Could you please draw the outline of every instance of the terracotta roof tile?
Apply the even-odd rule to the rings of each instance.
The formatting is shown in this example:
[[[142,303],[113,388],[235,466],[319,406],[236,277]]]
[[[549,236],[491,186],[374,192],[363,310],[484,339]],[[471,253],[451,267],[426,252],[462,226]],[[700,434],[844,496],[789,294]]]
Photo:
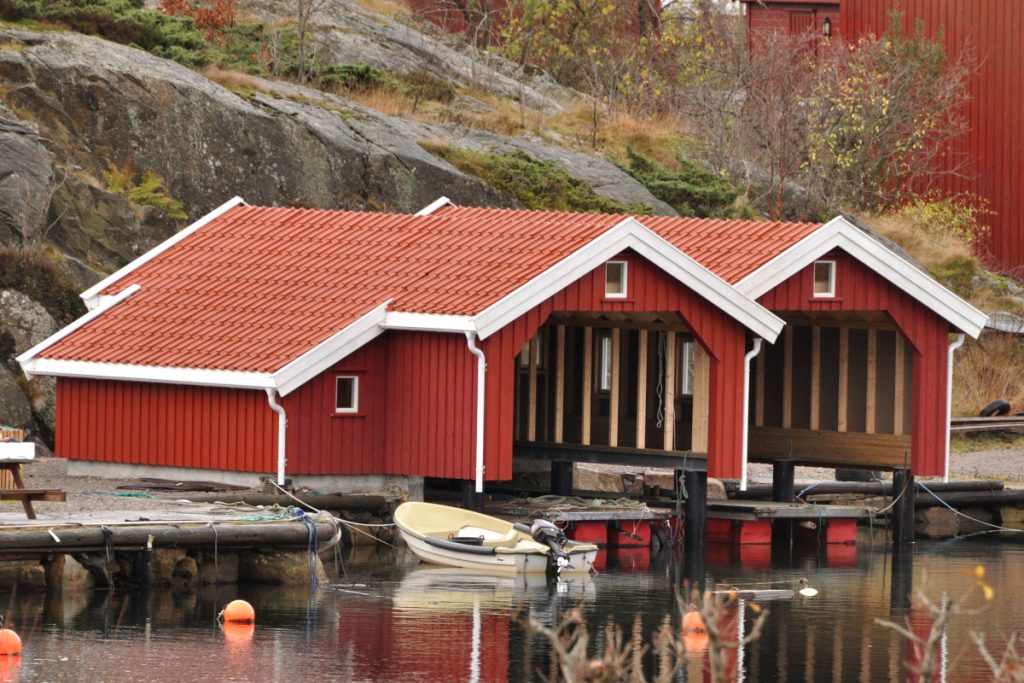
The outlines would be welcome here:
[[[112,295],[137,282],[142,290],[41,354],[45,358],[266,372],[274,372],[389,299],[394,299],[388,310],[473,316],[620,222],[623,216],[448,207],[426,216],[240,206],[232,209],[104,291]],[[814,224],[652,217],[638,217],[640,222],[728,281],[734,283],[820,226]]]

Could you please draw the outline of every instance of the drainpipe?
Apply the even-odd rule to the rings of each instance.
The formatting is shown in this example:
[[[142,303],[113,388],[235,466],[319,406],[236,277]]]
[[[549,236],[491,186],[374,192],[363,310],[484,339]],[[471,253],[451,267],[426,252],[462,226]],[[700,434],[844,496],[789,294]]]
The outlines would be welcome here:
[[[744,357],[743,405],[742,430],[742,464],[740,486],[741,491],[747,491],[748,467],[749,415],[750,373],[750,363],[760,352],[763,340],[759,338],[753,338],[753,348]]]
[[[470,352],[477,357],[477,379],[476,426],[475,493],[483,493],[484,461],[485,396],[487,363],[483,352],[476,344],[476,331],[466,331],[467,344]]]
[[[947,369],[947,386],[945,432],[945,461],[943,481],[948,483],[949,479],[950,443],[950,429],[953,375],[953,362],[954,352],[964,344],[965,340],[965,334],[960,333],[956,335],[955,340],[949,344],[948,348]]]
[[[276,401],[277,395],[277,390],[272,388],[267,388],[266,391],[271,409],[278,414],[278,461],[277,484],[283,487],[285,483],[286,453],[286,440],[287,420],[284,408]]]

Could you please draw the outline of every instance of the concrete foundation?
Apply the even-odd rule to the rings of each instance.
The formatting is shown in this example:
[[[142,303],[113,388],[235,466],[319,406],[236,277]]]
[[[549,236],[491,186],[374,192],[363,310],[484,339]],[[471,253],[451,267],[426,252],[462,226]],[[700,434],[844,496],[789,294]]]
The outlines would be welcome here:
[[[276,476],[270,473],[240,472],[236,471],[130,464],[76,460],[69,459],[67,473],[72,476],[86,476],[115,479],[153,478],[180,481],[211,481],[230,485],[254,488],[259,486],[262,478]],[[399,491],[410,500],[423,501],[423,478],[403,475],[297,475],[287,474],[293,485],[325,492],[363,493],[385,493]]]

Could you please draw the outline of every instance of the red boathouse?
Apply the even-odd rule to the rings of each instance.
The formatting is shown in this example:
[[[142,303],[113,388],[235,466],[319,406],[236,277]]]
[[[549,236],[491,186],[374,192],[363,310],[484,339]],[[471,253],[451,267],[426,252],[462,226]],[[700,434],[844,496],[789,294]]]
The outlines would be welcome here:
[[[82,294],[91,312],[19,358],[27,373],[58,377],[57,453],[72,460],[72,471],[104,475],[212,478],[250,482],[263,473],[315,482],[340,475],[347,490],[399,485],[416,491],[425,476],[474,481],[479,492],[487,481],[509,480],[519,459],[635,461],[706,468],[710,476],[745,479],[747,459],[777,459],[879,469],[911,463],[917,475],[945,474],[950,333],[979,334],[986,317],[843,217],[823,225],[556,213],[455,207],[442,199],[415,215],[251,207],[236,198]]]

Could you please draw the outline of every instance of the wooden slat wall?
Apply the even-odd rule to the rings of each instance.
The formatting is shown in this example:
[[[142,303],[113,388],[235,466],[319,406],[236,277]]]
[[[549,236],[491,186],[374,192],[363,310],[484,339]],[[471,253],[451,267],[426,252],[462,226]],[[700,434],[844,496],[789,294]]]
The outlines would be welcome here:
[[[276,468],[276,415],[269,409],[265,392],[259,391],[83,379],[58,378],[57,385],[56,455],[72,459],[129,464],[140,464],[272,473]]]
[[[956,175],[943,178],[940,188],[949,193],[969,192],[988,199],[990,211],[980,219],[993,227],[986,238],[987,251],[1006,269],[1024,264],[1024,154],[1024,90],[1021,86],[1024,62],[1024,2],[1013,0],[843,0],[838,26],[845,38],[852,39],[868,34],[881,35],[888,25],[891,11],[897,7],[904,13],[903,28],[911,32],[917,20],[922,20],[931,36],[943,31],[943,41],[949,54],[958,54],[966,44],[973,53],[977,68],[968,81],[969,99],[964,112],[969,123],[966,135],[954,144],[946,158],[949,164],[966,164]]]
[[[284,398],[284,405],[288,419],[287,446],[287,471],[296,474],[368,474],[381,472],[385,451],[385,434],[391,434],[384,419],[386,387],[385,370],[388,366],[389,338],[385,336],[377,339],[333,368],[323,373]],[[359,413],[335,415],[335,378],[339,375],[354,375],[359,377]]]
[[[710,354],[708,449],[709,475],[719,477],[739,477],[741,464],[741,430],[737,427],[742,417],[742,377],[746,332],[740,325],[716,308],[633,253],[627,252],[615,258],[629,260],[629,297],[625,299],[604,299],[604,269],[600,267],[542,303],[481,343],[488,357],[486,475],[488,479],[511,479],[513,412],[513,389],[515,378],[515,355],[554,311],[642,311],[679,313]]]
[[[936,476],[943,474],[945,449],[945,412],[947,348],[949,328],[947,323],[910,297],[843,252],[835,250],[826,257],[836,261],[836,297],[832,299],[813,299],[813,270],[810,265],[759,299],[762,305],[783,315],[788,311],[884,311],[908,344],[904,354],[911,359],[910,420],[909,428],[911,439],[912,467],[917,475]],[[847,405],[849,412],[847,426],[850,431],[859,431],[853,421],[854,405]],[[855,356],[854,339],[858,330],[851,330],[848,336],[851,362]],[[859,380],[852,367],[848,378],[851,397],[855,395],[853,383]],[[871,376],[865,365],[865,381]],[[887,386],[896,387],[891,380]]]
[[[390,332],[386,370],[387,396],[378,431],[386,433],[384,462],[377,464],[377,471],[397,474],[466,479],[475,477],[476,359],[469,351],[463,335],[420,332]],[[508,396],[500,398],[509,418],[505,426],[511,439],[512,417],[512,384],[508,384]],[[508,370],[514,370],[517,348],[508,357]],[[488,382],[493,373],[488,369]]]

